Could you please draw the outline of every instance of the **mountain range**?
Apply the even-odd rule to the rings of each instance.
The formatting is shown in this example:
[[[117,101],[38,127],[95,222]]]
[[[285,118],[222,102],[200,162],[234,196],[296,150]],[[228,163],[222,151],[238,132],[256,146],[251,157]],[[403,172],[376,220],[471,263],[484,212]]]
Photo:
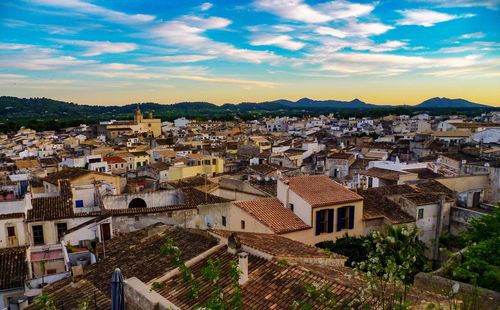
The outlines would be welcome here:
[[[308,98],[292,101],[283,99],[264,102],[244,102],[237,104],[230,104],[217,105],[207,102],[181,102],[172,104],[146,103],[141,103],[142,112],[153,111],[155,115],[167,120],[183,116],[204,119],[208,118],[217,119],[232,119],[236,116],[248,119],[263,116],[288,115],[298,116],[306,114],[313,114],[337,112],[342,112],[354,116],[369,113],[388,114],[391,110],[395,113],[412,113],[412,111],[427,111],[436,110],[452,112],[456,109],[466,109],[481,110],[494,109],[494,107],[461,99],[453,99],[436,97],[426,100],[415,106],[403,105],[378,105],[369,103],[356,99],[350,101],[330,100],[315,100]],[[0,96],[0,113],[3,117],[0,121],[0,125],[10,122],[12,126],[22,124],[30,126],[34,122],[42,122],[47,124],[58,123],[62,126],[70,121],[74,123],[79,122],[95,123],[99,120],[131,118],[137,106],[137,103],[120,106],[103,106],[78,104],[45,98],[21,98],[6,96]]]

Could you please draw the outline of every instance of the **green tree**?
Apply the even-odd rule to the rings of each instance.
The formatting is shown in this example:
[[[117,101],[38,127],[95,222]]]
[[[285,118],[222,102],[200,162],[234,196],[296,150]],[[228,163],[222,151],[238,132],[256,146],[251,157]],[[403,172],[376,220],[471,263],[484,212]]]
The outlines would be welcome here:
[[[425,269],[428,264],[427,260],[424,254],[425,246],[417,239],[417,231],[403,227],[387,227],[386,232],[376,231],[372,232],[371,236],[372,238],[371,242],[365,242],[368,251],[368,255],[367,259],[359,263],[354,267],[366,277],[368,288],[373,297],[378,298],[382,303],[383,309],[402,309],[408,306],[406,295],[416,273]]]

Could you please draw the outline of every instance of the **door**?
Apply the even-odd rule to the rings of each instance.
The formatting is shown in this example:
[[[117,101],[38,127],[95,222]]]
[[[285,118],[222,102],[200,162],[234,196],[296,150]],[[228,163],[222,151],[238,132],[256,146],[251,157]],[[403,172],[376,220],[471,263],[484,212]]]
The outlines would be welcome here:
[[[108,223],[104,223],[102,224],[101,225],[101,232],[103,240],[107,240],[111,239],[111,235],[110,224]]]
[[[473,195],[473,202],[472,207],[478,207],[480,203],[480,192],[474,192]]]

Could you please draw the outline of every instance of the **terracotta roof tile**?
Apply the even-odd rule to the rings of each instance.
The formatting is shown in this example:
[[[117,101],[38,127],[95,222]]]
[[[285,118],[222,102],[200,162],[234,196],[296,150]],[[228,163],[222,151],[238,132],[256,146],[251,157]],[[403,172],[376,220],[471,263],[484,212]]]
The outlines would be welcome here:
[[[92,265],[85,269],[84,278],[91,282],[101,291],[106,295],[110,297],[111,281],[111,275],[115,268],[120,268],[125,278],[136,277],[142,281],[147,282],[162,275],[175,268],[171,261],[170,257],[165,256],[160,253],[161,246],[165,244],[167,238],[172,238],[176,246],[182,251],[181,260],[186,261],[198,255],[207,250],[216,244],[215,238],[210,236],[206,233],[202,234],[197,231],[179,228],[175,228],[167,225],[154,225],[147,228],[116,237],[106,242],[105,247],[106,255],[103,260],[96,264]]]
[[[18,288],[24,288],[24,281],[26,280],[28,273],[28,267],[26,259],[26,247],[11,247],[9,248],[0,249],[0,290]]]
[[[316,247],[312,246],[275,234],[252,233],[246,232],[236,232],[221,230],[211,230],[216,234],[221,236],[227,239],[233,232],[237,235],[242,245],[250,247],[277,257],[287,257],[310,258],[346,258],[345,256],[334,253],[328,253],[325,251]]]
[[[359,194],[364,197],[363,219],[368,220],[366,219],[386,218],[394,224],[401,223],[414,222],[415,218],[403,211],[399,205],[387,198],[387,196],[394,195],[399,195],[415,193],[415,189],[408,185],[393,185],[391,186],[387,186],[374,188],[370,188],[365,190],[360,190]]]
[[[84,279],[78,281],[73,283],[69,281],[72,278],[68,277],[69,278],[56,282],[53,288],[51,284],[46,288],[44,288],[44,292],[47,292],[54,302],[55,308],[60,309],[79,309],[78,305],[86,301],[90,303],[90,309],[111,309],[111,301],[109,297],[104,294],[90,282]],[[26,310],[35,309],[42,309],[33,304],[31,304]],[[111,275],[108,281],[111,282]],[[63,285],[57,285],[59,284],[65,284]]]
[[[349,203],[364,199],[362,197],[326,176],[318,175],[312,176],[304,176],[290,177],[286,179],[290,187],[290,189],[298,195],[313,207],[325,206],[335,204]]]
[[[310,284],[328,289],[335,295],[340,309],[362,308],[357,299],[360,290],[347,287],[326,279],[319,274],[306,269],[300,266],[280,264],[273,260],[269,261],[253,255],[248,255],[248,268],[249,280],[241,286],[243,309],[292,309],[294,302],[305,301],[311,305],[313,309],[329,309],[329,306],[324,304],[308,295],[304,285]],[[207,264],[208,259],[220,262],[221,268],[221,277],[219,281],[222,292],[226,297],[233,293],[229,273],[231,261],[239,260],[236,255],[228,253],[227,247],[224,247],[192,266],[193,277],[201,283],[197,298],[191,298],[189,294],[191,288],[183,282],[182,276],[177,275],[162,282],[162,287],[155,290],[181,309],[193,309],[205,303],[211,295],[213,284],[204,277],[202,270]],[[369,299],[363,302],[372,309],[378,309],[376,300]]]
[[[296,215],[290,210],[284,207],[278,199],[273,197],[274,198],[267,198],[255,200],[235,202],[235,205],[244,210],[273,231],[278,234],[311,228],[306,224]]]

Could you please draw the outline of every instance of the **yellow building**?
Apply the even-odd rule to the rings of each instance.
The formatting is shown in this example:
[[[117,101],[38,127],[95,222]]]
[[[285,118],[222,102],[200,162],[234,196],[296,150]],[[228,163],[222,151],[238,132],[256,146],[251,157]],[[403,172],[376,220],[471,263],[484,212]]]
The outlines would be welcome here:
[[[192,177],[199,175],[213,176],[224,172],[224,160],[220,158],[212,156],[206,156],[199,154],[190,154],[187,158],[179,162],[175,163],[169,168],[168,173],[168,181],[175,181],[181,179]]]
[[[101,122],[98,128],[98,133],[105,136],[109,139],[114,139],[122,135],[126,135],[141,134],[145,133],[149,136],[157,137],[162,134],[161,129],[161,119],[153,118],[152,112],[148,112],[147,116],[145,119],[138,105],[136,110],[134,114],[134,121],[117,121]]]
[[[200,225],[206,228],[269,234],[275,234],[310,245],[314,245],[323,241],[334,240],[345,235],[354,236],[364,235],[363,210],[363,197],[347,189],[325,176],[300,176],[278,181],[278,197],[260,199],[199,206]]]

